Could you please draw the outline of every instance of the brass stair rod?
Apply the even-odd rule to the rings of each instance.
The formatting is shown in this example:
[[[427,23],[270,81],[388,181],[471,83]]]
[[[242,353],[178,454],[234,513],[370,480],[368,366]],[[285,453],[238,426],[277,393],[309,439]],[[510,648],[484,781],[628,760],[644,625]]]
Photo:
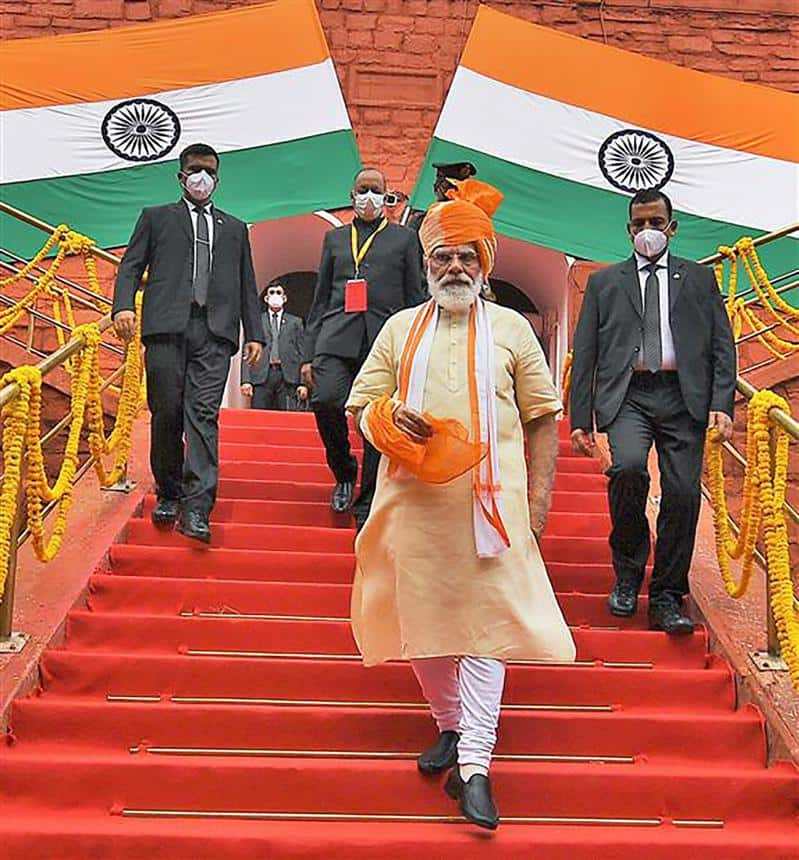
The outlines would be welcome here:
[[[0,201],[0,211],[46,233],[52,234],[56,228],[48,223],[10,205],[4,202]],[[95,256],[105,261],[118,266],[121,261],[120,257],[93,244],[89,250]]]

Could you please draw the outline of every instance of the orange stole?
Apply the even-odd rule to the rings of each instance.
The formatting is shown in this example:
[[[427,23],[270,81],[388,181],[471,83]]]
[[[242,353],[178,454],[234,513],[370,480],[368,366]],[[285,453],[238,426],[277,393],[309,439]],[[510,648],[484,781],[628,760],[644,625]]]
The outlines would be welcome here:
[[[371,405],[366,418],[374,446],[390,459],[389,474],[395,474],[398,467],[402,467],[423,482],[434,484],[445,484],[473,469],[488,453],[488,445],[470,441],[467,428],[457,419],[440,419],[424,412],[424,416],[433,428],[433,436],[424,444],[414,442],[402,431],[396,427],[393,418],[393,405],[391,399],[385,395]]]

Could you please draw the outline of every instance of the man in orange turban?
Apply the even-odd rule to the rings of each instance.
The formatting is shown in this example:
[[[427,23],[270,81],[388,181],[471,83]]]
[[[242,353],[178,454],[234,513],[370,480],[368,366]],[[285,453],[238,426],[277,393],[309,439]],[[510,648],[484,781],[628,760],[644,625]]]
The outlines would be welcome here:
[[[367,439],[383,453],[372,511],[356,542],[356,571],[352,599],[353,632],[366,665],[409,658],[440,732],[437,742],[418,757],[418,769],[428,775],[451,769],[445,788],[471,822],[493,830],[499,823],[488,774],[495,742],[507,662],[526,660],[573,661],[574,643],[556,601],[537,546],[549,508],[558,445],[555,419],[561,408],[539,345],[527,321],[514,311],[484,301],[480,292],[496,258],[496,238],[491,217],[503,197],[494,187],[469,178],[448,192],[450,200],[432,205],[420,229],[432,299],[423,306],[399,312],[387,321],[354,383],[347,405]],[[525,437],[533,469],[525,468]]]

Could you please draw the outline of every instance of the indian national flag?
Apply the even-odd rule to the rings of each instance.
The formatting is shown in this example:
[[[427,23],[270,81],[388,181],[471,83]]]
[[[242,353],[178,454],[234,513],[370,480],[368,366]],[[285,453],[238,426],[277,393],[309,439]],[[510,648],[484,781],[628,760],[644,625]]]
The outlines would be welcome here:
[[[221,153],[220,186],[214,199],[221,207],[249,222],[344,205],[360,162],[349,118],[313,0],[276,0],[265,5],[165,22],[77,35],[10,41],[0,46],[0,198],[51,223],[66,222],[106,247],[126,244],[140,208],[178,199],[177,158],[181,149],[192,142],[207,142]],[[42,244],[42,235],[2,216],[0,244],[18,252],[29,252]]]
[[[495,218],[499,232],[580,257],[613,261],[631,253],[625,230],[629,197],[640,188],[659,187],[674,201],[679,228],[674,247],[683,256],[699,259],[744,235],[753,236],[799,222],[799,96],[687,69],[543,28],[481,6],[442,111],[414,197],[415,206],[430,203],[434,162],[472,161],[478,168],[479,177],[498,186],[506,196]],[[775,274],[799,267],[799,241],[790,238],[776,243],[762,254]]]

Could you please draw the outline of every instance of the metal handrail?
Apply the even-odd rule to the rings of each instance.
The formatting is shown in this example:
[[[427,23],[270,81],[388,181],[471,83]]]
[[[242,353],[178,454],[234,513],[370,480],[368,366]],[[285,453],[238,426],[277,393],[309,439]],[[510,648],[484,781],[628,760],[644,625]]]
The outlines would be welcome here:
[[[62,293],[69,293],[71,299],[87,309],[96,309],[96,302],[100,301],[110,305],[112,301],[102,294],[90,290],[56,272],[52,277],[54,282],[61,287],[52,287]],[[26,259],[0,246],[0,253],[11,260],[0,260],[0,265],[12,273],[20,271],[14,267],[13,263],[27,263]],[[27,279],[36,283],[39,279],[34,273],[48,274],[48,269],[42,265],[38,265],[26,275]]]
[[[0,201],[0,212],[11,216],[43,232],[52,234],[56,228],[48,223],[10,205]],[[89,249],[90,253],[97,258],[118,266],[121,261],[120,257],[96,245],[92,245]]]
[[[67,333],[71,333],[71,327],[65,323],[59,321],[39,310],[32,307],[25,310],[27,314],[35,318],[47,323],[53,327],[61,330]],[[120,356],[124,354],[124,350],[114,344],[101,341],[99,346]],[[0,294],[0,303],[11,307],[15,302],[7,297]]]
[[[756,237],[753,241],[753,245],[757,247],[787,236],[795,232],[799,231],[799,221],[775,231]],[[696,261],[701,265],[718,263],[728,258],[721,253],[717,253]]]

